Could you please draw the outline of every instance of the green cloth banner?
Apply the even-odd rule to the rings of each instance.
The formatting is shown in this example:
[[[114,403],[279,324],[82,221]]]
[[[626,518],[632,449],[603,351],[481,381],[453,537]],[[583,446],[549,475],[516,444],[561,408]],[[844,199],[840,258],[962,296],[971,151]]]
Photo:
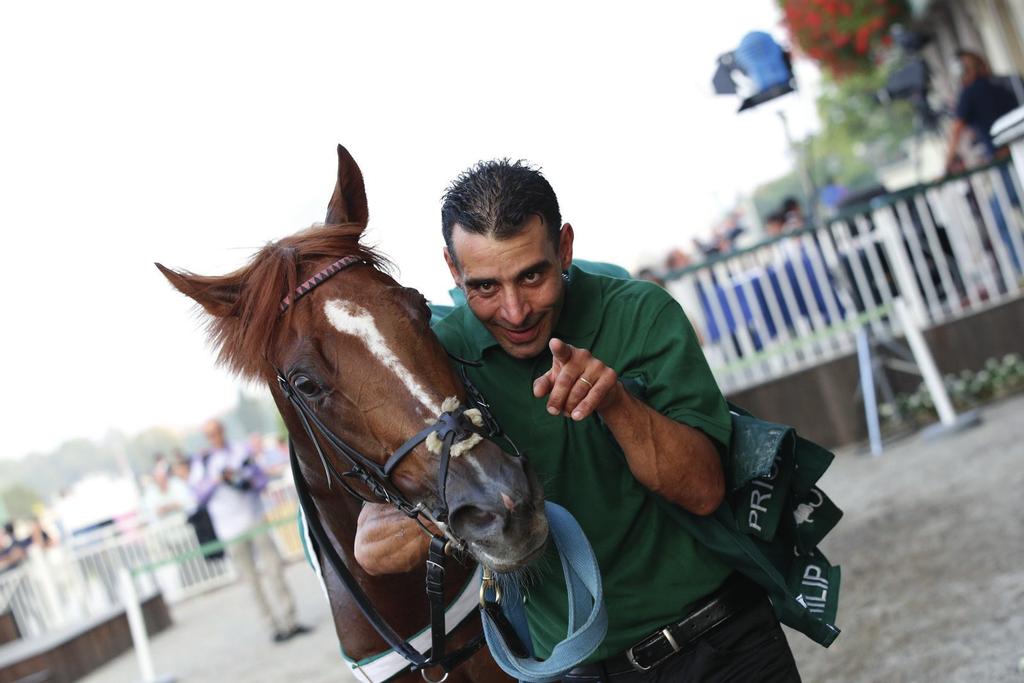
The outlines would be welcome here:
[[[798,556],[791,566],[788,581],[791,592],[798,596],[798,600],[805,605],[809,613],[826,621],[834,621],[838,606],[838,596],[841,573],[839,566],[832,566],[822,553],[816,552],[815,554]]]

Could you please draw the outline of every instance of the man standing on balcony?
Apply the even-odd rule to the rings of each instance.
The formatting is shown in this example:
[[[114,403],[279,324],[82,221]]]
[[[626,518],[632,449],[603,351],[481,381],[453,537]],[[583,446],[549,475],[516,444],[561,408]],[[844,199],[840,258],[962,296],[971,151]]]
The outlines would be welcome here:
[[[1016,108],[1018,104],[1013,93],[994,79],[987,63],[979,54],[960,49],[957,54],[962,89],[958,98],[946,159],[946,172],[959,172],[966,169],[958,154],[959,144],[966,128],[972,131],[975,145],[980,146],[982,163],[988,163],[1007,157],[1006,148],[996,149],[989,130],[997,119]],[[997,191],[987,199],[998,232],[1014,268],[1019,274],[1022,270],[1022,255],[1017,252],[1011,230],[1016,230],[1007,220],[1002,200]],[[1013,207],[1020,208],[1020,201],[1008,166],[1002,165],[999,170],[1006,197]]]
[[[497,161],[481,163],[459,177],[446,193],[442,214],[445,260],[468,301],[434,326],[440,340],[452,354],[481,365],[466,369],[489,403],[504,432],[526,453],[544,486],[547,499],[565,506],[577,518],[593,546],[602,572],[610,628],[598,651],[564,678],[573,681],[736,680],[799,681],[796,665],[765,592],[739,576],[672,519],[656,498],[664,498],[695,515],[712,514],[723,500],[725,483],[720,454],[730,442],[731,417],[684,313],[671,295],[652,283],[592,275],[572,265],[573,227],[562,223],[555,194],[543,175],[526,164]],[[410,522],[388,506],[365,505],[357,532],[356,556],[371,574],[406,571],[422,562],[426,548]],[[526,607],[535,654],[545,659],[566,633],[567,592],[560,572],[543,570],[529,586]]]
[[[975,145],[981,146],[982,158],[985,163],[995,160],[997,153],[990,134],[991,126],[997,119],[1017,107],[1017,102],[1012,92],[995,81],[985,60],[978,54],[961,49],[957,54],[957,62],[962,88],[958,97],[946,158],[946,169],[952,172],[964,170],[964,165],[959,159],[958,153],[960,142],[966,129],[972,132]]]
[[[240,575],[250,584],[260,610],[273,629],[273,642],[282,642],[307,632],[309,628],[297,623],[295,600],[283,577],[283,561],[266,530],[258,529],[264,519],[264,510],[260,494],[267,482],[267,477],[255,462],[245,446],[228,444],[223,426],[218,420],[210,420],[204,425],[203,432],[211,447],[210,452],[196,458],[192,464],[189,481],[201,506],[206,505],[218,538],[228,544],[227,550],[233,565]]]

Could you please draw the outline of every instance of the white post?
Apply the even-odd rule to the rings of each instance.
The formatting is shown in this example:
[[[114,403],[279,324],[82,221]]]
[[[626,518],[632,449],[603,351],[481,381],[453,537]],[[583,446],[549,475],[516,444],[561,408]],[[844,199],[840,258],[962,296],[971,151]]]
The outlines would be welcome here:
[[[913,266],[905,251],[900,227],[892,211],[892,207],[887,206],[873,212],[872,217],[885,245],[885,252],[899,287],[899,298],[905,300],[909,310],[903,309],[912,314],[916,328],[926,325],[929,320],[927,310],[918,287]],[[914,229],[911,225],[907,229]],[[921,277],[927,277],[926,273]]]
[[[900,296],[893,300],[894,312],[899,320],[909,346],[933,401],[942,424],[948,427],[954,426],[957,422],[957,418],[937,367],[920,330]]]
[[[119,572],[121,596],[130,630],[133,643],[139,665],[140,672],[143,683],[152,683],[157,681],[149,648],[148,636],[138,594],[136,590],[133,577],[128,569],[122,567]]]
[[[856,330],[856,342],[862,394],[869,437],[870,451],[873,456],[880,456],[883,450],[881,437],[874,377],[874,366],[870,351],[870,345],[866,328],[862,327]]]

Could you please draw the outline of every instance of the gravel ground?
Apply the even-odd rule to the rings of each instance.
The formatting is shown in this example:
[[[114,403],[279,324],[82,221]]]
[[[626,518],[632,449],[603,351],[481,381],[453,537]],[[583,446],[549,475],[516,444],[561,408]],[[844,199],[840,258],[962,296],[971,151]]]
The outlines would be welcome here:
[[[313,627],[313,632],[280,644],[272,644],[268,628],[260,617],[248,586],[240,582],[182,602],[171,607],[173,626],[149,640],[157,678],[172,677],[183,683],[221,683],[239,681],[247,683],[345,683],[354,681],[340,660],[337,640],[325,598],[308,565],[300,561],[287,568],[286,579],[296,597],[299,621]],[[128,652],[82,679],[80,683],[140,683],[140,670],[134,652]]]
[[[823,487],[846,515],[822,546],[829,559],[842,565],[843,577],[838,623],[844,632],[827,651],[794,631],[787,632],[805,681],[1024,681],[1017,664],[1024,656],[1024,522],[1021,501],[1024,490],[1024,398],[1016,398],[984,409],[982,426],[929,441],[916,436],[888,447],[880,458],[843,452],[823,479]]]

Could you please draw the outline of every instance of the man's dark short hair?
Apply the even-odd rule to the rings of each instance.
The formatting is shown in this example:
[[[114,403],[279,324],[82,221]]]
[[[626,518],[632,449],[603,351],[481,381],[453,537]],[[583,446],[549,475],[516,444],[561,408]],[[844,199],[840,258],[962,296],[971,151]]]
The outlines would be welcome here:
[[[991,69],[986,59],[979,53],[966,49],[957,49],[954,54],[957,59],[962,60],[967,60],[972,61],[980,76],[987,77],[991,75]]]
[[[457,224],[468,232],[503,239],[510,238],[520,233],[524,225],[531,216],[538,215],[542,218],[552,241],[557,248],[561,226],[561,217],[556,196],[551,186],[538,169],[521,160],[513,162],[507,158],[480,162],[457,177],[443,195],[442,216],[442,233],[450,254],[455,255],[452,240],[453,227]]]

